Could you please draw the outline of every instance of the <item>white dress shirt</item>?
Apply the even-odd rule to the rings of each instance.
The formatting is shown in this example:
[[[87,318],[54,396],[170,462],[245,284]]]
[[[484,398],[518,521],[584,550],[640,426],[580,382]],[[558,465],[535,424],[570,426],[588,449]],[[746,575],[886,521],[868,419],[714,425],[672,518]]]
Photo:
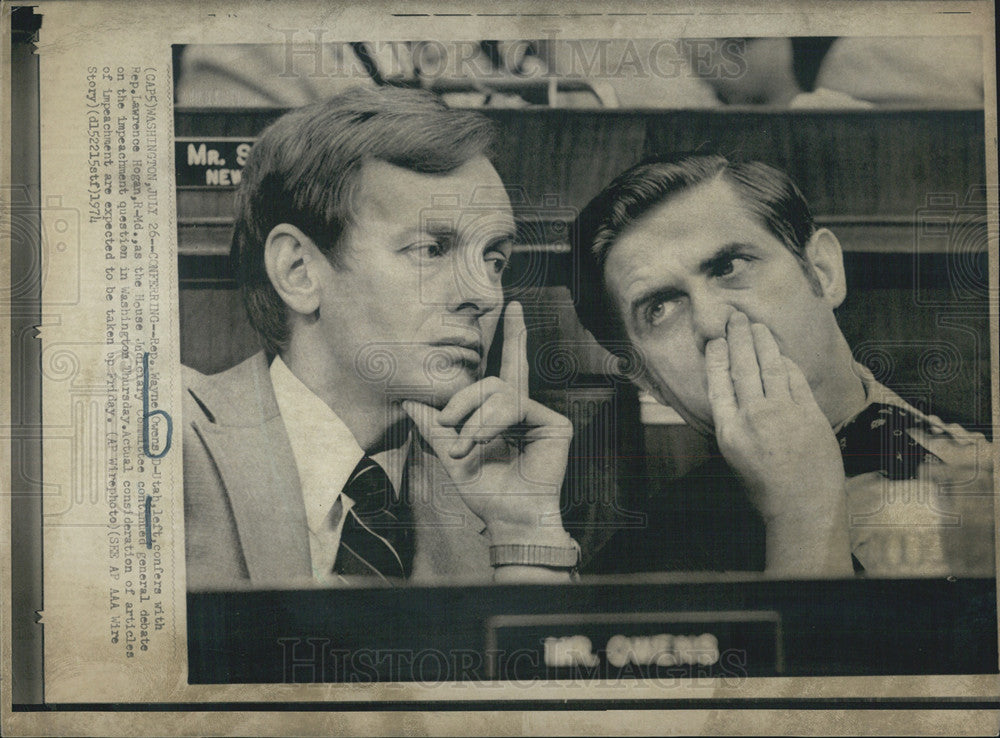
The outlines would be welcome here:
[[[336,579],[331,573],[336,556],[345,519],[354,503],[342,490],[365,453],[349,429],[330,407],[299,380],[279,357],[275,357],[270,367],[270,374],[276,399],[294,456],[305,506],[314,580],[327,585]],[[374,454],[371,458],[384,469],[398,495],[410,444],[409,438],[401,446]]]

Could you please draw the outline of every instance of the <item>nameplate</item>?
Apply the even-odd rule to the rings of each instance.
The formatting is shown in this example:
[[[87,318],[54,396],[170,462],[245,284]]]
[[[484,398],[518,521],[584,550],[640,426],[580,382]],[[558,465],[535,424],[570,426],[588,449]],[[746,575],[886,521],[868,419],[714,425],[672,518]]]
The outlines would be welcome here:
[[[244,138],[223,138],[175,138],[176,183],[178,187],[236,188],[242,180],[242,170],[255,140]]]
[[[780,675],[784,671],[780,613],[771,610],[735,611],[613,613],[579,613],[499,615],[490,617],[486,623],[486,649],[489,678],[509,680],[540,679],[601,680],[642,679],[664,680],[693,677],[739,679],[754,676]]]

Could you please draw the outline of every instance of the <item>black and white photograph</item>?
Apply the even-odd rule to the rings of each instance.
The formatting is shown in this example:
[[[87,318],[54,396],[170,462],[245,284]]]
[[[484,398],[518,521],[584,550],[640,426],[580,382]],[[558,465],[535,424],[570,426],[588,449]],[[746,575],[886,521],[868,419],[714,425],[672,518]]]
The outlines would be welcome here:
[[[466,678],[598,678],[971,672],[996,662],[986,223],[981,58],[979,38],[852,38],[560,39],[325,43],[304,33],[287,44],[174,47],[181,346],[185,374],[184,489],[191,678],[208,681],[447,680]],[[940,642],[925,649],[928,628]]]

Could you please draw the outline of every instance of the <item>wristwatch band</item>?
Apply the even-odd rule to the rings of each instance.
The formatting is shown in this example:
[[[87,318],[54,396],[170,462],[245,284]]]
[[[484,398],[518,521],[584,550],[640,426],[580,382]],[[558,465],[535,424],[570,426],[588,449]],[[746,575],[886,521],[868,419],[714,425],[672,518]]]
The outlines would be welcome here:
[[[489,549],[490,555],[490,564],[494,567],[508,565],[543,566],[553,568],[574,569],[578,566],[581,555],[580,545],[572,538],[572,546],[548,546],[528,544],[511,544],[491,545]]]

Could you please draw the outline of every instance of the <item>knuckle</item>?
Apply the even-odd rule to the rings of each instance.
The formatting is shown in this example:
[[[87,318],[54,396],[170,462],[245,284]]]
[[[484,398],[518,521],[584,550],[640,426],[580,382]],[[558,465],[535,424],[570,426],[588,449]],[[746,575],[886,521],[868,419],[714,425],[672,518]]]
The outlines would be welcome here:
[[[508,383],[498,377],[488,377],[481,381],[482,383],[484,391],[495,392],[501,391],[509,387]]]
[[[716,427],[716,436],[721,449],[733,449],[737,444],[738,436],[727,426]]]
[[[708,392],[708,397],[710,402],[714,404],[721,402],[725,400],[727,395],[721,388],[710,388]]]

